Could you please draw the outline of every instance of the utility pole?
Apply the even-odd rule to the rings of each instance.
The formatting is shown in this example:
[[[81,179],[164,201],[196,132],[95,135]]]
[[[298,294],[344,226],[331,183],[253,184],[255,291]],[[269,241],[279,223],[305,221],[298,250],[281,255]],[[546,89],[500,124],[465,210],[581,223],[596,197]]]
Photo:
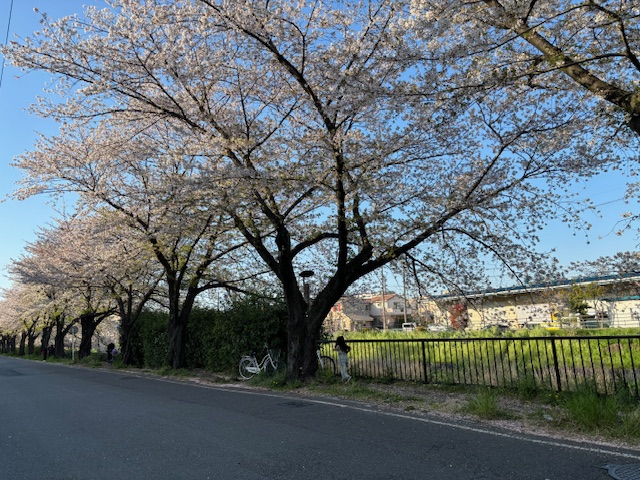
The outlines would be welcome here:
[[[385,282],[384,271],[384,267],[381,267],[381,272],[382,294],[382,300],[381,302],[382,308],[383,330],[387,330],[386,306],[385,303],[386,291]]]
[[[405,264],[403,261],[402,267],[402,271],[403,293],[403,300],[404,306],[403,310],[404,314],[404,322],[407,323],[407,300],[406,281],[406,277]]]

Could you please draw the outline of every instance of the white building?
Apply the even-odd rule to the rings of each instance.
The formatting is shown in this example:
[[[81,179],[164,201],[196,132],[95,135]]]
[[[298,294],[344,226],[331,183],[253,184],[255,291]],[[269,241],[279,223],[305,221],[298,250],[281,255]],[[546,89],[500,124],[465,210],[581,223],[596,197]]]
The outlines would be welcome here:
[[[439,305],[442,317],[441,321],[446,321],[448,309],[454,305],[464,304],[467,310],[471,328],[480,328],[498,325],[508,326],[512,328],[528,327],[537,325],[549,327],[602,327],[633,328],[640,327],[640,276],[633,274],[628,275],[596,277],[567,280],[546,284],[528,285],[463,295],[444,295],[433,300]],[[584,298],[588,307],[583,315],[571,311],[567,304],[569,295],[576,286],[594,292],[592,298]]]

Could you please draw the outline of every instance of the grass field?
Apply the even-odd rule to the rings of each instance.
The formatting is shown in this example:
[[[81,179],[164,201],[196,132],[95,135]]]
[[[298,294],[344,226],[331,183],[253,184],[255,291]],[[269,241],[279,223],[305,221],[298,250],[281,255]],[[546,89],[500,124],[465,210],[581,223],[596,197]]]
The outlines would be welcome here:
[[[575,391],[585,384],[592,386],[599,393],[627,392],[640,397],[640,337],[638,329],[612,330],[562,330],[553,332],[540,329],[511,332],[444,332],[440,333],[418,332],[353,332],[346,336],[352,348],[350,355],[353,374],[362,378],[415,381],[438,384],[477,385],[512,388],[525,384],[534,385],[537,389],[553,391]],[[326,344],[325,353],[331,355],[330,344]]]

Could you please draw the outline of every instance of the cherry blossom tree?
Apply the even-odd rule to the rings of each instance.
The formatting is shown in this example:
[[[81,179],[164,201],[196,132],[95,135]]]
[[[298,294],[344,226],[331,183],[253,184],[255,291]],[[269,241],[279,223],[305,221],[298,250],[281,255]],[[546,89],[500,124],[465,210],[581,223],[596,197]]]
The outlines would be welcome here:
[[[27,354],[31,355],[35,353],[35,342],[38,336],[42,337],[41,346],[48,346],[51,330],[56,316],[51,314],[56,311],[51,300],[51,295],[46,285],[28,284],[22,283],[15,277],[13,284],[10,288],[4,290],[2,296],[2,309],[0,313],[0,331],[8,331],[20,336],[18,354],[23,355]]]
[[[2,337],[2,344],[0,347],[0,351],[4,353],[7,349],[7,343],[13,342],[15,344],[18,335],[21,336],[18,351],[18,355],[25,356],[25,345],[28,334],[33,332],[36,322],[31,322],[23,312],[20,304],[16,301],[18,297],[17,291],[5,289],[0,300],[0,337]]]
[[[468,271],[477,270],[488,256],[515,265],[524,258],[520,253],[535,246],[537,230],[559,213],[573,216],[566,192],[570,178],[596,174],[612,159],[610,144],[582,140],[607,134],[592,124],[571,96],[551,96],[517,81],[471,87],[468,76],[473,57],[452,60],[441,51],[447,45],[437,18],[414,13],[408,1],[383,1],[323,3],[191,0],[157,1],[117,0],[107,9],[87,8],[85,17],[69,17],[53,23],[46,19],[41,33],[21,44],[13,43],[5,54],[22,69],[49,71],[57,80],[56,89],[65,93],[64,104],[45,99],[34,109],[41,115],[63,119],[67,124],[58,140],[46,139],[17,163],[27,174],[23,195],[48,190],[61,180],[78,186],[82,174],[108,193],[93,196],[132,219],[163,258],[169,258],[158,245],[174,245],[192,253],[196,245],[158,240],[158,232],[170,225],[181,228],[195,215],[194,203],[211,223],[190,228],[190,236],[173,238],[215,239],[215,260],[239,250],[238,233],[281,285],[289,311],[287,373],[289,379],[314,374],[316,345],[324,318],[350,284],[410,252],[426,270],[444,278],[459,270],[455,259],[465,258]],[[140,137],[148,134],[154,141],[143,143],[147,162],[166,162],[166,153],[184,145],[180,158],[194,159],[196,176],[185,184],[182,166],[171,182],[154,183],[137,176],[139,168],[123,168],[120,152],[141,148]],[[127,208],[135,201],[156,205],[157,197],[181,217]],[[307,304],[300,273],[313,269],[316,295]],[[156,135],[157,125],[167,126],[172,148],[163,148],[169,137]],[[180,268],[168,268],[167,282],[180,275]],[[137,120],[139,135],[121,126]],[[416,35],[406,26],[419,24],[423,35]],[[138,190],[122,189],[125,180]],[[92,148],[110,143],[118,148]]]
[[[23,155],[16,164],[28,173],[28,177],[18,195],[27,195],[44,190],[56,194],[72,191],[79,195],[78,207],[81,211],[98,212],[101,219],[123,243],[116,248],[110,245],[117,239],[99,236],[104,245],[100,251],[119,252],[132,261],[132,254],[145,261],[143,266],[153,278],[159,268],[163,273],[162,287],[166,290],[165,301],[157,295],[152,298],[169,310],[169,364],[176,368],[185,367],[186,325],[196,299],[201,293],[214,288],[241,289],[241,282],[257,275],[253,271],[245,276],[242,269],[246,256],[241,250],[245,241],[236,234],[230,234],[230,217],[215,209],[212,196],[204,204],[199,188],[201,182],[199,168],[202,158],[191,152],[193,141],[185,137],[173,121],[141,120],[138,115],[120,115],[116,122],[106,121],[88,126],[65,127],[59,137],[40,140],[37,151]],[[127,328],[123,329],[124,337],[143,308],[142,302],[135,305],[136,317],[131,317],[133,304],[118,304]],[[140,298],[148,300],[159,289],[152,285]],[[119,284],[120,293],[126,293],[129,288]],[[156,268],[149,264],[148,258],[155,258]],[[227,266],[230,262],[235,267],[232,274]],[[103,266],[109,262],[99,259]]]
[[[525,85],[546,94],[546,98],[569,97],[588,114],[583,121],[601,129],[600,133],[586,137],[584,141],[598,141],[615,145],[617,149],[613,154],[619,159],[610,166],[628,180],[626,198],[635,202],[640,198],[640,183],[633,179],[638,173],[638,158],[640,126],[640,94],[637,87],[640,70],[640,15],[637,2],[601,0],[527,0],[523,1],[493,0],[470,2],[463,0],[443,0],[431,1],[415,0],[411,3],[416,16],[408,27],[417,35],[432,35],[431,31],[421,29],[421,20],[430,25],[436,17],[441,37],[451,40],[442,44],[441,53],[452,61],[460,61],[467,64],[464,74],[467,78],[466,85],[471,88],[490,88],[508,83]],[[629,229],[637,230],[638,212],[628,212],[615,222],[618,235]]]
[[[451,35],[449,44],[443,43],[443,49],[454,58],[471,57],[476,70],[473,77],[484,76],[482,86],[493,85],[507,81],[523,80],[532,88],[552,90],[556,95],[562,92],[588,92],[592,99],[603,100],[584,102],[585,106],[593,108],[600,117],[601,122],[625,123],[636,134],[640,133],[640,95],[635,87],[640,69],[640,60],[638,56],[638,42],[640,30],[640,18],[637,4],[631,1],[587,0],[527,0],[523,1],[487,0],[472,2],[461,0],[447,0],[433,1],[413,0],[412,5],[418,22],[413,24],[416,34],[420,34],[419,23],[421,18],[429,24],[437,17],[441,33],[446,32]]]
[[[90,354],[94,333],[99,324],[106,318],[114,314],[114,304],[109,292],[95,279],[96,265],[99,260],[98,251],[90,241],[91,236],[84,235],[85,231],[79,228],[80,223],[76,218],[58,219],[54,228],[44,228],[37,232],[37,239],[26,246],[26,254],[13,262],[10,268],[12,275],[22,283],[46,286],[46,290],[51,297],[56,299],[53,316],[56,326],[55,341],[56,355],[64,354],[64,338],[75,324],[80,324],[81,340],[78,353],[81,358]]]
[[[92,235],[94,243],[99,250],[102,263],[100,270],[100,282],[110,294],[116,305],[117,312],[120,319],[120,345],[122,356],[122,362],[127,365],[132,363],[134,353],[132,343],[130,342],[132,330],[142,314],[145,307],[155,296],[161,296],[162,292],[158,292],[158,287],[164,275],[144,244],[131,238],[127,228],[121,229],[111,221],[105,221],[99,232],[93,231]],[[108,219],[112,215],[106,215]]]
[[[626,251],[624,252],[619,252],[611,256],[604,256],[592,261],[575,262],[569,265],[566,270],[565,275],[569,277],[574,277],[617,276],[621,278],[632,275],[637,275],[640,271],[640,253]]]
[[[88,308],[83,309],[80,319],[82,330],[82,340],[79,350],[79,356],[87,355],[91,346],[91,339],[102,320],[115,315],[119,316],[119,339],[123,362],[127,364],[131,362],[133,353],[129,339],[132,329],[145,307],[154,295],[159,295],[158,285],[164,274],[145,244],[132,237],[129,229],[118,224],[121,218],[105,211],[98,211],[86,216],[77,215],[59,222],[59,227],[55,233],[66,246],[67,261],[74,263],[82,263],[82,271],[69,272],[66,274],[91,287],[87,292],[99,295],[108,302],[109,308],[100,314]]]
[[[35,353],[35,342],[37,337],[43,330],[47,330],[48,323],[47,318],[49,307],[49,299],[46,294],[46,288],[41,285],[16,284],[6,294],[6,303],[7,309],[4,313],[11,319],[9,320],[20,324],[20,342],[18,351],[19,355],[23,355],[27,354],[31,355]]]

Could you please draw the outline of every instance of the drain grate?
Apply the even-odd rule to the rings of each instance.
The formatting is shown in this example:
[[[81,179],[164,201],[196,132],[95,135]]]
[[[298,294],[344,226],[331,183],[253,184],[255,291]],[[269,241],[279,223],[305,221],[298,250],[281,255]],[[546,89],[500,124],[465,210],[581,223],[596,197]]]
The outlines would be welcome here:
[[[640,480],[640,464],[628,464],[624,465],[606,464],[602,468],[606,469],[611,477],[617,480]]]

